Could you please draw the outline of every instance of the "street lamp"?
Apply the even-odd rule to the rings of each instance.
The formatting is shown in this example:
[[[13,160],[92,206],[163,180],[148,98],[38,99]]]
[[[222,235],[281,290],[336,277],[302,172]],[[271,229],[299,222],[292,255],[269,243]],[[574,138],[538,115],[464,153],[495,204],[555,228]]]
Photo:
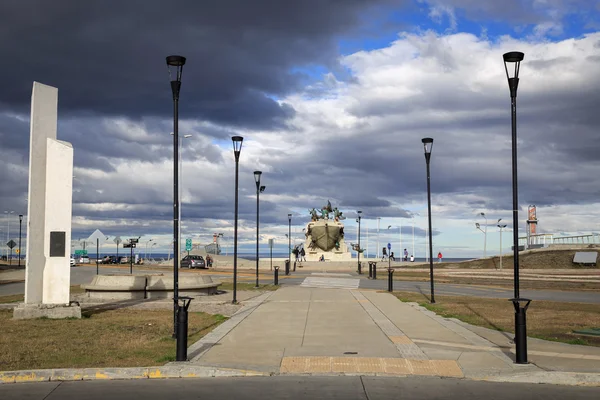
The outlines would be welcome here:
[[[377,255],[377,259],[379,259],[379,239],[380,227],[380,223],[381,217],[377,217],[377,236],[376,240],[377,244],[377,249],[376,253]]]
[[[423,138],[422,142],[424,146],[424,150],[426,162],[427,178],[428,208],[429,232],[429,247],[430,275],[430,283],[431,299],[431,303],[435,303],[434,290],[434,280],[433,263],[432,240],[432,231],[431,208],[431,200],[430,177],[430,159],[434,138]]]
[[[483,233],[484,235],[484,242],[486,237],[486,232],[482,229],[481,228],[479,223],[475,223],[476,229],[477,229]],[[484,245],[484,259],[485,257],[485,243]]]
[[[19,216],[19,245],[18,264],[19,268],[21,265],[21,247],[22,229],[22,224],[23,216],[21,213]]]
[[[259,288],[259,195],[264,191],[266,187],[260,185],[260,181],[262,173],[261,171],[254,171],[254,176],[256,185],[257,207],[257,225],[256,232],[257,230],[256,239],[256,288]]]
[[[500,224],[500,221],[503,219],[501,218],[497,220],[497,225],[500,230],[500,244],[499,269],[502,269],[502,235],[503,229],[507,227],[507,225],[505,224]]]
[[[291,225],[292,215],[290,212],[288,215],[288,251],[289,263],[291,263]],[[288,274],[289,270],[289,269],[290,268],[286,269],[286,274]]]
[[[146,243],[145,250],[144,258],[147,259],[148,257],[147,258],[148,252],[148,244],[153,241],[153,239],[149,239]]]
[[[484,212],[482,212],[478,215],[482,216],[485,220],[485,231],[481,231],[484,233],[484,258],[487,258],[487,220],[486,216]]]
[[[526,311],[531,302],[531,299],[520,298],[519,285],[519,267],[518,224],[518,186],[517,163],[517,130],[516,99],[519,80],[520,64],[524,57],[524,53],[520,52],[508,52],[503,55],[504,64],[510,92],[511,102],[512,142],[512,178],[513,200],[513,254],[514,276],[514,298],[510,299],[513,303],[515,311],[515,334],[516,356],[516,363],[521,364],[527,364]],[[514,72],[510,75],[508,63],[511,67],[511,72],[514,63]],[[521,306],[521,302],[525,302],[525,306]]]
[[[11,262],[12,256],[12,247],[11,249],[9,245],[10,239],[10,218],[14,211],[4,211],[5,214],[7,214],[7,237],[6,241],[7,251],[7,261]],[[10,257],[9,254],[9,250],[10,252]]]
[[[362,211],[358,210],[360,211],[357,211],[358,217],[358,241],[357,260],[358,274],[361,274],[361,268],[360,257],[361,249],[360,240],[361,236],[360,234],[361,218]]]
[[[158,243],[154,242],[153,243],[150,247],[150,260],[152,260],[152,251],[154,250],[152,250],[154,246],[158,245],[156,244]]]
[[[238,198],[239,164],[239,159],[242,146],[243,142],[243,137],[239,136],[233,136],[232,139],[234,153],[235,159],[235,184],[234,229],[234,262],[233,285],[233,297],[232,304],[237,304],[237,244],[238,238],[237,234],[238,228]]]
[[[174,169],[173,178],[174,182],[173,215],[173,236],[174,234],[173,247],[174,251],[179,251],[179,217],[180,213],[179,208],[179,152],[178,113],[179,96],[181,85],[181,79],[183,67],[187,58],[177,55],[166,56],[166,61],[169,75],[173,98],[174,109],[173,118],[173,139]],[[179,254],[174,259],[174,281],[173,285],[174,297],[174,313],[173,338],[177,337],[177,317],[179,306],[178,274],[179,262]],[[172,67],[174,70],[174,77],[171,72]],[[183,338],[177,338],[177,341],[181,340]],[[182,360],[177,359],[177,361],[186,361]]]

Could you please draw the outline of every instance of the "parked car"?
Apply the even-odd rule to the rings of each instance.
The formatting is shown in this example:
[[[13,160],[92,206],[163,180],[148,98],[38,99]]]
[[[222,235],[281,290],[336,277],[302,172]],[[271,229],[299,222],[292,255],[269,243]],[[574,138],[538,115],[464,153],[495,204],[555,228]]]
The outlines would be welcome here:
[[[190,256],[186,256],[181,260],[180,264],[180,268],[189,268],[187,269],[196,268],[205,268],[205,261],[203,257],[198,255],[188,255]]]
[[[127,256],[120,256],[119,258],[119,262],[117,263],[124,264],[130,263],[129,262],[129,257]]]
[[[113,255],[109,255],[104,257],[101,262],[103,264],[117,264],[118,262],[118,261],[117,257]]]
[[[70,259],[70,265],[71,267],[75,266],[75,260],[72,256]]]
[[[90,263],[90,259],[88,255],[84,255],[80,256],[78,263],[81,264],[88,264]]]

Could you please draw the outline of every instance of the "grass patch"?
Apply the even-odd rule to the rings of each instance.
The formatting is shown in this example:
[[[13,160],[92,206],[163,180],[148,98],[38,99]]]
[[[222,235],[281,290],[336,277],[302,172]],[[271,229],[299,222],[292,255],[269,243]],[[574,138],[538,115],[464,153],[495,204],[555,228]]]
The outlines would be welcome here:
[[[12,295],[0,296],[0,303],[6,303],[23,302],[24,300],[24,294],[15,294],[17,295]],[[79,286],[81,285],[72,285],[70,288],[70,293],[73,294],[83,293],[86,291]]]
[[[255,283],[251,283],[241,282],[237,281],[237,290],[242,290],[246,291],[259,290],[273,291],[278,289],[280,287],[270,284],[260,284],[258,289],[255,288]],[[223,281],[219,289],[222,290],[233,290],[233,282],[229,281]]]
[[[544,290],[584,291],[595,291],[600,290],[600,283],[588,282],[581,282],[549,281],[521,279],[520,284],[521,289]],[[512,278],[508,279],[495,279],[482,277],[446,276],[439,275],[435,277],[435,282],[452,284],[473,285],[477,285],[494,287],[512,289],[514,284]],[[409,272],[398,272],[394,274],[394,281],[408,281],[429,282],[429,272],[419,272],[411,271]],[[387,280],[388,276],[387,271],[378,271],[377,280]]]
[[[572,344],[580,344],[600,347],[600,337],[585,336],[572,333],[577,330],[600,327],[600,304],[567,303],[544,301],[533,301],[527,312],[527,335],[532,337]],[[505,299],[496,299],[465,296],[442,296],[436,295],[436,304],[430,304],[429,299],[425,294],[406,292],[394,292],[395,296],[403,302],[415,302],[441,316],[448,318],[456,318],[467,323],[500,331],[514,332],[514,309],[512,303]]]
[[[147,311],[120,309],[93,313],[88,314],[88,318],[61,320],[44,319],[26,320],[12,320],[12,310],[0,310],[0,324],[2,331],[0,338],[0,370],[61,368],[154,366],[175,360],[175,340],[171,338],[173,326],[172,311]],[[190,344],[198,340],[228,318],[192,311],[189,316],[188,340]]]

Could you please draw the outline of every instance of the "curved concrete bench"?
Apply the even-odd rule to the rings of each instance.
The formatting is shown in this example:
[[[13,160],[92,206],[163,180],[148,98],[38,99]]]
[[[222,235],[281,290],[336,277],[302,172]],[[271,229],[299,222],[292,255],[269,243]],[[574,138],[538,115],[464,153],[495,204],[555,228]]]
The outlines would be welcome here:
[[[206,275],[188,276],[179,276],[178,284],[179,292],[179,296],[192,296],[201,294],[206,295],[212,295],[217,293],[218,286],[222,283],[213,281],[211,277]],[[162,298],[173,298],[173,277],[157,276],[149,276],[147,281],[146,292],[147,298],[151,299]]]
[[[144,299],[146,287],[146,276],[114,275],[96,275],[90,284],[81,285],[81,288],[85,289],[87,298],[98,299],[116,299],[120,300],[137,299]]]

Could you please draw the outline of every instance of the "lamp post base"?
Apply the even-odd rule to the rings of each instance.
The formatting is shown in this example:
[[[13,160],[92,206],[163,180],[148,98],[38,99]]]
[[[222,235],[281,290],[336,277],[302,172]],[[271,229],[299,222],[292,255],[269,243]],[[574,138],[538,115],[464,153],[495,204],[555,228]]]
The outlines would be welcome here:
[[[532,300],[523,298],[514,298],[509,300],[512,302],[515,309],[515,336],[514,340],[516,348],[516,357],[515,362],[518,364],[528,364],[527,349],[526,319],[526,312]],[[521,306],[521,302],[526,302],[525,306]]]

